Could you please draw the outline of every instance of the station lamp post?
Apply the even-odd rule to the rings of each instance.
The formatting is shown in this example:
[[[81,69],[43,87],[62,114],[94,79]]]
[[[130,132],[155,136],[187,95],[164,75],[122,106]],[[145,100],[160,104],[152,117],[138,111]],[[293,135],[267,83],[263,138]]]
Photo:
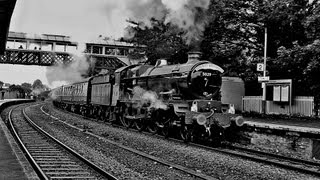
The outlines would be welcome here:
[[[265,29],[264,36],[264,60],[263,77],[266,78],[266,69],[267,53],[267,27],[263,28]],[[263,90],[262,103],[262,110],[265,115],[266,113],[266,83],[263,82],[262,85]]]

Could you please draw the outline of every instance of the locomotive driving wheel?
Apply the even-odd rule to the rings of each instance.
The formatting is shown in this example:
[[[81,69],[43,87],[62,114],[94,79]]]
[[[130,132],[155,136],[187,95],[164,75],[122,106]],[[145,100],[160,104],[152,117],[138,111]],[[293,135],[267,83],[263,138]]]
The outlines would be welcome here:
[[[117,113],[117,108],[115,107],[110,107],[110,109],[108,109],[109,113],[108,119],[106,121],[111,123],[112,124],[116,122],[117,118],[117,114],[116,111]]]
[[[158,130],[160,134],[164,136],[166,139],[169,135],[169,132],[171,124],[171,117],[170,119],[167,115],[166,117],[163,112],[161,114],[161,111],[157,111],[156,114],[155,124],[158,126]]]
[[[143,131],[146,127],[145,122],[146,124],[145,119],[147,117],[147,113],[148,113],[146,109],[136,108],[135,111],[134,115],[135,114],[137,116],[141,116],[136,119],[135,120],[134,125],[139,132]]]
[[[102,107],[99,107],[97,113],[97,119],[99,120],[103,120],[104,116],[104,111]]]
[[[103,110],[101,116],[102,116],[101,119],[105,122],[110,122],[110,109],[108,106],[108,108]]]
[[[145,126],[144,124],[144,120],[141,118],[137,119],[136,119],[134,123],[134,124],[138,131],[140,131],[140,132],[144,130]]]
[[[164,138],[168,138],[170,134],[170,130],[172,127],[172,121],[171,120],[169,121],[168,122],[164,124],[164,126],[162,130],[162,134],[166,137]]]
[[[82,116],[86,116],[86,108],[82,106],[80,108],[80,112]]]
[[[151,134],[155,134],[157,133],[159,129],[159,125],[157,123],[158,114],[157,111],[153,111],[155,112],[152,112],[151,117],[149,120],[148,118],[147,129]]]
[[[148,131],[152,134],[156,134],[158,131],[158,126],[151,120],[153,119],[149,120],[149,122],[147,127]]]
[[[190,142],[191,140],[191,135],[187,126],[186,125],[182,125],[180,129],[180,132],[179,132],[181,139],[185,142]]]
[[[127,128],[130,128],[132,124],[132,120],[128,119],[129,118],[125,117],[129,115],[129,109],[128,107],[124,105],[124,106],[121,107],[119,115],[119,118],[122,125]]]

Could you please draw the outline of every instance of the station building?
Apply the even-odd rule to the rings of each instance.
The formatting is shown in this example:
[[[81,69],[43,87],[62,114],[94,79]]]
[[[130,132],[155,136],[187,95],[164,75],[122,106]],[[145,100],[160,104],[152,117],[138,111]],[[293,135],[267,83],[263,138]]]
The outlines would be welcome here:
[[[138,63],[146,60],[145,55],[144,57],[144,52],[147,46],[132,43],[122,42],[124,41],[109,40],[105,38],[99,38],[97,39],[86,43],[86,48],[85,52],[91,54],[100,56],[111,57],[115,57],[117,58],[127,65],[137,64]],[[135,52],[141,55],[141,56],[137,58],[135,57],[130,56],[130,54]]]

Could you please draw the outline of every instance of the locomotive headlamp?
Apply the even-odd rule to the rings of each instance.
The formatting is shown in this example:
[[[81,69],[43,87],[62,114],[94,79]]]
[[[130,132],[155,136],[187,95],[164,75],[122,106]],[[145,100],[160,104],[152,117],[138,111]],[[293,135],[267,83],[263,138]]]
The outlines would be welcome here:
[[[195,100],[192,104],[191,109],[191,111],[196,112],[198,112],[198,108],[197,103]]]
[[[244,118],[242,116],[238,116],[236,117],[232,117],[231,120],[234,124],[235,123],[236,126],[240,127],[244,125]]]
[[[207,119],[205,115],[204,114],[200,114],[195,117],[197,121],[198,124],[201,125],[205,125],[207,121]]]

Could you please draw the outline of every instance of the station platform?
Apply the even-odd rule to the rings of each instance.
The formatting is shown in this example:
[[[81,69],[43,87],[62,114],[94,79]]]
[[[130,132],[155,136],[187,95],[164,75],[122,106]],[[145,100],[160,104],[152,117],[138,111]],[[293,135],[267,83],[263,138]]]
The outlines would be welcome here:
[[[37,175],[34,171],[32,167],[29,163],[20,149],[18,144],[16,143],[9,130],[0,116],[0,180],[35,180],[39,179]],[[11,99],[7,100],[0,100],[0,108],[5,103],[9,102],[12,103],[23,102],[27,102],[29,101],[18,99]]]
[[[320,135],[320,118],[319,120],[313,119],[315,120],[310,120],[294,118],[290,119],[291,118],[285,119],[278,119],[258,118],[244,117],[245,123],[247,126],[252,127],[270,129],[281,130],[293,132],[307,133],[311,134]]]

